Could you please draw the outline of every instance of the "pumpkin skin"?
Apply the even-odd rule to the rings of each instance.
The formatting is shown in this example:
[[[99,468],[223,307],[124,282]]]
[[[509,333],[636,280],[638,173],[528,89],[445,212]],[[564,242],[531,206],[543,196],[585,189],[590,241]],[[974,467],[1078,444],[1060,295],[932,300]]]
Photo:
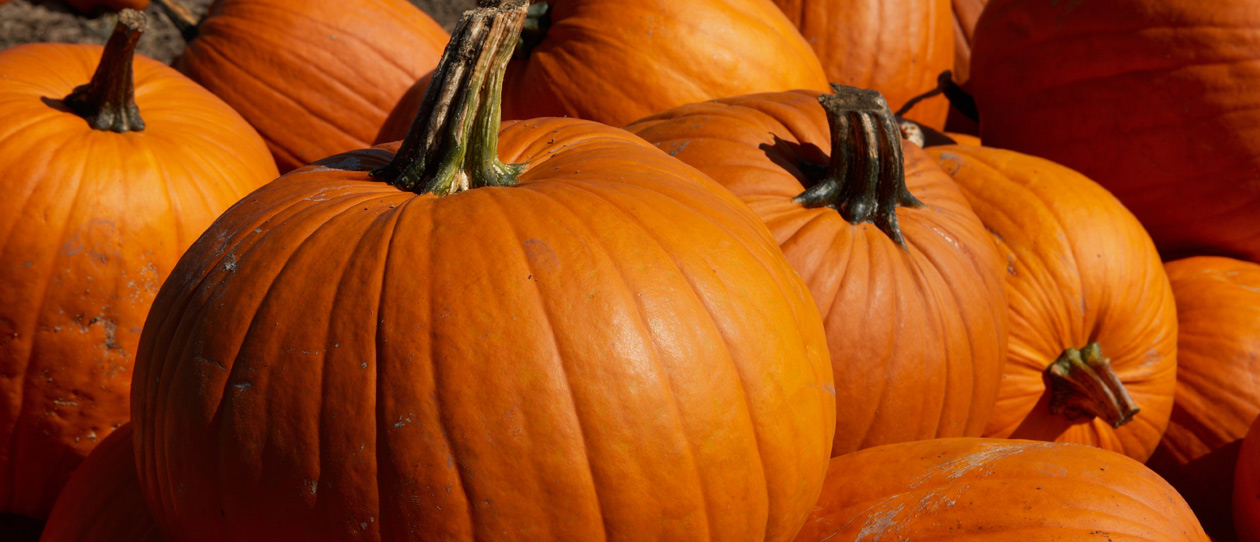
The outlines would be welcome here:
[[[1257,417],[1243,441],[1235,471],[1233,494],[1233,517],[1239,540],[1243,542],[1260,542],[1260,417]]]
[[[391,109],[411,84],[434,68],[450,36],[441,26],[406,0],[370,0],[350,3],[333,0],[216,0],[198,27],[198,35],[172,65],[231,104],[263,135],[282,173],[334,154],[369,146]]]
[[[128,396],[140,331],[153,298],[185,248],[230,204],[277,175],[276,167],[257,133],[228,105],[169,67],[145,57],[134,58],[134,96],[146,126],[145,131],[120,133],[92,129],[83,118],[69,111],[61,98],[91,79],[103,53],[100,45],[28,44],[0,51],[0,113],[6,120],[0,128],[0,163],[6,195],[0,203],[0,309],[0,491],[0,511],[45,518],[62,486],[93,446],[128,419]]]
[[[975,31],[970,86],[983,117],[980,134],[985,144],[1044,157],[1083,173],[1115,194],[1145,225],[1166,260],[1204,253],[1260,261],[1260,224],[1252,211],[1260,201],[1260,183],[1253,182],[1260,167],[1260,96],[1250,90],[1260,85],[1260,12],[1250,0],[1215,1],[1208,10],[1198,1],[1121,0],[1104,2],[1052,2],[1021,0],[992,0],[983,12]]]
[[[1001,262],[991,239],[950,178],[918,146],[904,144],[906,186],[927,207],[898,209],[896,215],[909,249],[903,248],[870,223],[853,226],[833,208],[807,208],[792,200],[811,182],[803,171],[810,164],[827,164],[831,141],[826,114],[811,90],[735,97],[678,107],[632,124],[626,128],[712,177],[746,202],[768,226],[788,260],[808,284],[826,328],[838,397],[833,457],[867,447],[910,440],[981,434],[996,399],[1006,347],[1006,316]]]
[[[954,65],[954,40],[951,4],[949,0],[899,0],[892,2],[881,0],[774,0],[806,39],[817,54],[830,81],[841,84],[879,90],[895,110],[914,97],[935,88],[938,74]],[[906,117],[937,129],[943,129],[949,104],[942,95],[918,103]]]
[[[983,223],[992,234],[1007,263],[1006,296],[1010,309],[1009,347],[999,399],[983,435],[988,437],[1044,440],[1092,445],[1145,461],[1153,452],[1167,426],[1172,407],[1176,373],[1177,314],[1169,281],[1152,241],[1141,225],[1110,193],[1087,178],[1058,164],[1012,151],[970,146],[942,146],[926,149],[954,179]],[[1067,348],[1081,348],[1092,341],[1098,343],[1110,366],[1141,411],[1118,429],[1101,415],[1070,419],[1063,414],[1052,414],[1045,370]]]
[[[954,39],[954,61],[953,68],[954,80],[960,84],[966,83],[970,76],[971,43],[973,39],[975,26],[988,0],[951,0],[953,17]]]
[[[110,542],[115,541],[158,542],[162,540],[142,494],[136,470],[134,448],[130,424],[125,424],[103,440],[75,472],[58,498],[40,539],[41,542]]]
[[[796,541],[851,540],[1009,541],[1046,542],[1066,540],[1157,541],[1209,541],[1183,499],[1160,477],[1132,458],[1095,448],[1073,444],[991,439],[955,438],[887,445],[832,459],[821,498]]]
[[[1166,268],[1176,300],[1179,322],[1177,382],[1173,409],[1168,429],[1148,464],[1179,490],[1199,516],[1207,532],[1215,538],[1233,538],[1233,526],[1230,511],[1231,487],[1242,441],[1254,419],[1260,414],[1260,361],[1255,354],[1260,351],[1260,265],[1221,257],[1194,257],[1167,263]]]
[[[441,198],[416,195],[367,178],[367,172],[389,161],[397,144],[340,155],[281,177],[232,208],[193,246],[159,294],[143,335],[133,395],[139,473],[150,506],[167,537],[183,540],[268,539],[475,539],[506,531],[513,537],[542,540],[788,540],[797,531],[818,495],[834,426],[834,395],[822,327],[807,291],[756,217],[717,184],[624,131],[574,119],[541,119],[504,126],[497,146],[503,161],[530,164],[514,188],[476,188]]]
[[[653,113],[691,102],[748,93],[797,89],[827,90],[828,79],[809,45],[770,0],[648,0],[628,3],[621,0],[562,0],[551,7],[547,34],[527,55],[520,51],[508,68],[504,85],[502,111],[505,119],[525,119],[543,116],[570,116],[620,126]]]

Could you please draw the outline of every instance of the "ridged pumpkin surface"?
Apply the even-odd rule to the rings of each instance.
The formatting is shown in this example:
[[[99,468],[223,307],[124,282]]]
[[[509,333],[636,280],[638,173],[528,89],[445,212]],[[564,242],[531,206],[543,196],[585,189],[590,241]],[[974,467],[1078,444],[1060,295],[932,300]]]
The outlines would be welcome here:
[[[827,119],[814,91],[743,96],[694,104],[667,111],[628,126],[630,130],[718,181],[747,203],[768,226],[788,260],[807,282],[826,327],[838,395],[837,426],[832,453],[837,455],[880,444],[947,436],[979,436],[996,400],[1006,346],[1006,315],[1000,259],[991,239],[950,178],[916,145],[905,143],[905,184],[926,207],[897,209],[897,218],[909,248],[902,248],[872,224],[851,225],[832,207],[807,208],[792,199],[814,182],[806,172],[828,162],[831,145]]]
[[[366,176],[392,158],[395,145],[341,155],[286,175],[229,210],[189,253],[163,289],[146,325],[133,398],[140,475],[148,500],[166,534],[182,540],[364,539],[369,540],[788,540],[794,534],[818,496],[834,426],[834,395],[822,327],[807,291],[756,217],[716,183],[623,131],[573,119],[542,119],[505,126],[497,146],[502,161],[530,164],[514,187],[480,187],[439,198],[406,192]]]
[[[154,296],[182,253],[222,211],[251,190],[276,177],[276,168],[256,132],[226,104],[166,65],[140,56],[134,59],[135,101],[147,126],[143,132],[118,133],[92,129],[84,119],[68,110],[61,99],[91,79],[103,53],[100,46],[32,43],[0,52],[0,167],[5,197],[0,197],[0,385],[0,511],[44,517],[72,471],[98,442],[128,419],[128,394],[140,331]]]
[[[938,73],[952,68],[954,61],[953,17],[949,0],[774,0],[806,39],[817,54],[830,82],[879,90],[894,110],[914,97],[935,88]],[[943,128],[949,104],[942,95],[920,102],[907,117],[938,129]]]
[[[955,180],[996,242],[1007,263],[1006,296],[1010,308],[1009,351],[998,401],[984,436],[1066,442],[1093,445],[1145,461],[1155,449],[1167,425],[1172,408],[1176,371],[1177,316],[1169,281],[1151,239],[1134,217],[1109,192],[1078,173],[1046,160],[1006,150],[964,146],[943,146],[926,149]],[[1081,349],[1091,342],[1098,343],[1112,370],[1140,411],[1118,429],[1103,418],[1111,411],[1071,419],[1063,413],[1053,414],[1045,371],[1068,348]]]
[[[1179,490],[1199,515],[1207,531],[1215,537],[1232,537],[1233,529],[1230,508],[1231,487],[1241,442],[1252,422],[1260,413],[1260,310],[1260,265],[1221,257],[1195,257],[1169,262],[1166,266],[1176,300],[1179,323],[1177,381],[1174,406],[1168,428],[1158,448],[1148,464]]]
[[[988,0],[951,0],[953,16],[954,38],[954,63],[953,68],[954,80],[959,83],[964,83],[970,78],[970,68],[971,46],[974,34],[974,28]]]
[[[332,0],[217,0],[198,27],[199,34],[172,65],[231,104],[260,132],[270,148],[282,173],[331,155],[369,146],[394,105],[411,85],[434,68],[449,38],[441,26],[406,0],[366,0],[351,2]]]
[[[1101,1],[991,0],[976,26],[969,84],[983,117],[980,134],[986,144],[1044,157],[1083,173],[1115,194],[1147,228],[1165,259],[1210,253],[1260,262],[1260,222],[1254,214],[1260,199],[1260,92],[1260,12],[1253,0],[1220,0],[1207,4],[1198,0],[1115,0]]]
[[[1119,454],[1080,445],[1012,440],[955,438],[906,443],[878,447],[832,459],[822,496],[809,520],[795,540],[799,542],[890,540],[927,541],[1059,542],[1064,540],[1127,542],[1209,541],[1191,511],[1172,487],[1141,463]]]
[[[521,50],[507,70],[503,95],[504,119],[522,119],[545,116],[572,116],[620,126],[653,113],[691,102],[756,92],[812,89],[825,92],[828,80],[817,58],[806,41],[770,0],[647,0],[628,3],[622,0],[562,0],[553,2],[546,36],[526,54]]]
[[[59,497],[40,538],[40,542],[161,542],[159,532],[142,494],[137,474],[131,425],[125,424],[102,441],[75,472]]]

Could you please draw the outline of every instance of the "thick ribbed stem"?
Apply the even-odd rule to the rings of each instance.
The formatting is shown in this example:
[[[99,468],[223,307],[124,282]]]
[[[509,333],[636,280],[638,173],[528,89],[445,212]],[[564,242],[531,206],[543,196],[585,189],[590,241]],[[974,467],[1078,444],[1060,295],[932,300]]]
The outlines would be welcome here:
[[[1090,343],[1079,351],[1073,348],[1065,349],[1061,356],[1047,367],[1045,373],[1049,382],[1051,394],[1050,409],[1052,414],[1062,414],[1071,420],[1087,417],[1098,417],[1117,428],[1129,422],[1140,410],[1110,366],[1110,360],[1102,356],[1098,343]]]
[[[84,118],[93,129],[118,132],[141,131],[145,126],[134,100],[134,85],[133,62],[137,43],[147,28],[147,20],[142,12],[125,8],[119,14],[116,26],[104,49],[101,60],[90,82],[76,88],[64,98],[64,103],[73,111]]]
[[[826,111],[832,138],[831,155],[826,177],[793,199],[807,208],[832,207],[852,224],[871,222],[898,244],[905,248],[905,243],[897,223],[896,207],[918,207],[923,205],[906,189],[900,130],[883,97],[877,91],[837,85],[833,85],[833,94],[818,97]]]
[[[493,7],[483,7],[466,12],[458,24],[429,85],[419,111],[395,157],[388,165],[372,172],[372,176],[406,190],[445,196],[464,190],[486,186],[506,186],[514,184],[520,166],[501,162],[497,155],[498,130],[500,125],[500,101],[503,73],[510,58],[525,19],[527,5],[525,0],[506,0]]]

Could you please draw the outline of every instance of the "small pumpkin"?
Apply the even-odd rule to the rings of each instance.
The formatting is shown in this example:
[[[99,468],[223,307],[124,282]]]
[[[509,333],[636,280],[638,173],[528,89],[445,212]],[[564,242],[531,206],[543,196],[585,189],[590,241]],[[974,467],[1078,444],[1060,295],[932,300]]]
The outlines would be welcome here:
[[[828,79],[834,83],[878,90],[893,107],[898,108],[914,97],[935,88],[937,74],[951,68],[954,62],[953,18],[949,0],[773,0],[809,43],[821,61]],[[943,129],[949,105],[945,98],[938,96],[917,105],[908,117],[936,129]]]
[[[348,2],[336,0],[216,0],[173,66],[212,91],[238,110],[263,135],[282,173],[330,155],[369,146],[390,111],[410,85],[433,69],[449,37],[443,28],[407,0],[371,0]]]
[[[1205,528],[1214,538],[1231,539],[1234,535],[1230,504],[1234,472],[1243,438],[1260,411],[1260,324],[1260,264],[1219,257],[1193,257],[1167,263],[1166,268],[1175,297],[1179,323],[1177,380],[1173,410],[1168,428],[1148,464],[1179,490],[1199,516]]]
[[[1260,542],[1260,417],[1258,417],[1251,427],[1243,442],[1235,472],[1233,492],[1233,519],[1240,542]]]
[[[1260,222],[1253,211],[1260,203],[1260,141],[1255,127],[1260,125],[1260,76],[1260,11],[1253,0],[1213,1],[1209,9],[1199,0],[1111,0],[1100,2],[1051,2],[1040,0],[990,0],[976,25],[969,85],[983,118],[980,134],[985,144],[1043,157],[1083,173],[1115,194],[1148,230],[1165,260],[1209,254],[1260,262]]]
[[[97,443],[128,419],[128,395],[140,331],[154,296],[182,253],[223,210],[250,191],[276,177],[276,167],[257,133],[229,106],[181,74],[158,62],[133,53],[146,24],[142,13],[125,9],[107,46],[47,43],[20,45],[0,52],[0,167],[5,173],[0,182],[6,196],[0,199],[0,264],[0,511],[44,518],[72,471]]]
[[[525,17],[526,2],[511,1],[465,13],[409,135],[403,142],[332,157],[283,176],[228,210],[187,254],[160,293],[143,332],[132,401],[138,470],[147,499],[165,536],[180,540],[285,539],[486,539],[500,534],[532,540],[790,540],[818,496],[834,426],[834,395],[822,327],[807,291],[757,218],[723,187],[623,130],[574,119],[550,118],[498,125],[498,84]]]
[[[820,501],[795,541],[862,540],[1004,541],[1047,542],[1066,540],[1144,540],[1205,542],[1209,540],[1188,506],[1172,487],[1141,463],[1119,454],[1081,445],[998,439],[956,438],[903,443],[877,447],[832,459]]]
[[[838,396],[834,456],[876,445],[927,438],[981,435],[996,400],[1006,349],[1006,304],[1002,293],[1004,266],[988,233],[948,175],[918,145],[904,144],[883,98],[860,89],[837,87],[835,96],[809,91],[757,94],[686,105],[644,119],[626,128],[707,174],[745,201],[767,225],[787,258],[809,286],[826,327]]]
[[[1166,272],[1148,233],[1114,196],[1088,178],[1053,162],[1011,151],[982,147],[950,145],[926,149],[958,184],[970,204],[992,235],[1006,262],[1006,298],[1010,308],[1009,349],[997,405],[983,436],[1091,444],[1145,461],[1160,441],[1172,410],[1176,375],[1177,312]]]
[[[103,440],[76,470],[57,500],[41,535],[40,542],[158,542],[162,540],[142,494],[137,474],[131,425],[125,424]]]

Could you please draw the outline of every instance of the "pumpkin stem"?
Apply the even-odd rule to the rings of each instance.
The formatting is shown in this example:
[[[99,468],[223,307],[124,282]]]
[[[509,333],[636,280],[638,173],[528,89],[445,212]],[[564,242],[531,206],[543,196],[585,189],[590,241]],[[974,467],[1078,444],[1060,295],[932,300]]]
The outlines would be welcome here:
[[[142,12],[125,8],[119,13],[117,25],[105,46],[101,60],[89,83],[77,87],[64,98],[65,105],[86,120],[93,129],[118,132],[141,131],[146,128],[134,100],[134,86],[133,63],[137,42],[147,28],[147,19]]]
[[[1059,358],[1048,366],[1044,374],[1048,377],[1051,394],[1050,409],[1052,414],[1063,414],[1070,420],[1088,416],[1101,418],[1116,428],[1128,423],[1140,410],[1110,366],[1110,361],[1102,355],[1099,343],[1091,342],[1080,350],[1072,348],[1065,349]]]
[[[904,249],[905,243],[897,223],[896,210],[897,206],[916,207],[923,206],[907,189],[905,183],[901,136],[898,126],[882,95],[877,91],[837,85],[833,85],[834,94],[818,96],[827,113],[832,142],[831,158],[824,178],[793,199],[807,208],[832,207],[852,224],[871,222]]]
[[[468,189],[489,186],[511,186],[523,166],[500,162],[497,153],[503,73],[511,56],[525,19],[527,0],[506,0],[495,6],[478,8],[465,12],[453,33],[421,104],[419,111],[393,160],[385,166],[372,172],[372,176],[405,190],[446,196]]]
[[[546,36],[551,23],[550,11],[551,7],[547,1],[534,3],[529,6],[525,23],[517,47],[515,55],[522,58],[527,57],[530,53]]]
[[[185,7],[174,0],[153,0],[162,10],[177,29],[186,43],[194,40],[199,34],[199,23],[196,17]]]
[[[978,121],[979,113],[973,97],[964,89],[952,80],[952,74],[951,70],[945,70],[938,75],[936,87],[907,101],[895,114],[900,117],[905,115],[916,105],[923,100],[944,93],[951,105],[966,117],[973,121]]]

